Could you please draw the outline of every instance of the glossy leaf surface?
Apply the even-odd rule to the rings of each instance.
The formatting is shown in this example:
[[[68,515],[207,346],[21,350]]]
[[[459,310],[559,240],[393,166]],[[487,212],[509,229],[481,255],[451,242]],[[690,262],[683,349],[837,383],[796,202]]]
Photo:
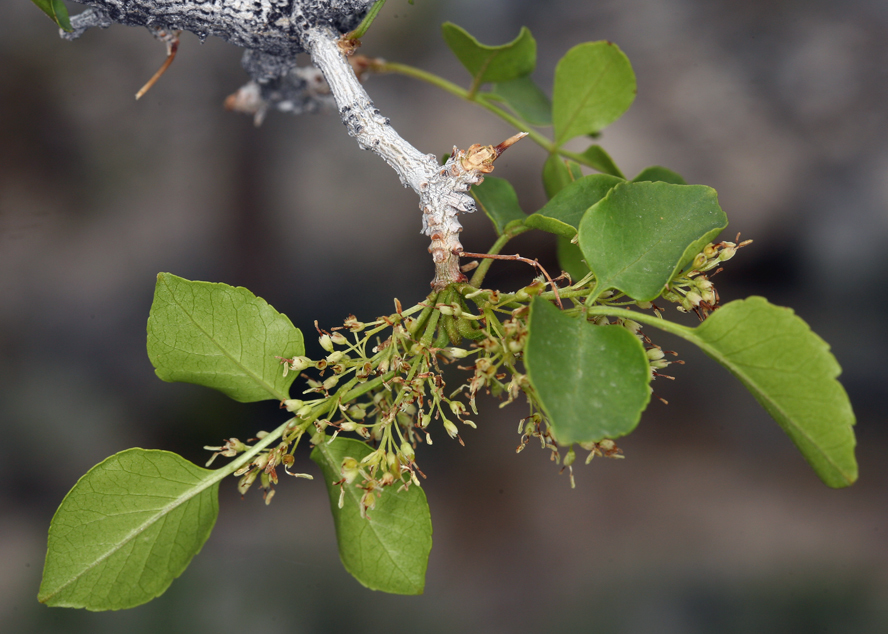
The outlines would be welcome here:
[[[345,487],[343,508],[339,509],[340,487],[334,483],[342,479],[340,468],[344,457],[352,457],[359,461],[373,451],[366,443],[340,437],[329,444],[321,444],[312,451],[311,459],[320,466],[328,490],[341,559],[346,570],[366,587],[391,593],[413,595],[423,593],[428,559],[432,543],[432,529],[428,505],[424,491],[420,487],[412,485],[405,491],[398,491],[399,484],[387,487],[373,509],[368,510],[366,519],[360,516],[360,502],[364,491],[358,487],[360,479]]]
[[[534,70],[536,62],[536,42],[527,28],[523,26],[516,39],[504,45],[490,46],[482,44],[464,29],[450,22],[442,24],[443,36],[448,46],[473,77],[473,85],[478,86],[485,83],[506,82],[529,74]]]
[[[297,374],[291,373],[285,377],[278,356],[288,358],[305,354],[302,334],[287,318],[245,288],[216,283],[190,281],[167,273],[160,273],[158,277],[148,325],[148,354],[158,376],[165,381],[193,383],[216,389],[241,402],[288,399],[288,389]]]
[[[643,347],[639,339],[620,326],[596,326],[582,318],[567,315],[545,300],[536,297],[532,303],[529,324],[529,335],[525,351],[525,362],[529,379],[544,408],[559,443],[564,444],[614,438],[627,434],[635,428],[649,400],[650,367]]]
[[[55,515],[50,526],[47,557],[38,599],[51,606],[86,608],[90,610],[117,610],[140,605],[160,595],[185,569],[209,536],[218,515],[218,473],[198,467],[173,453],[156,450],[129,449],[108,458],[85,474],[67,495]]]
[[[772,305],[759,296],[724,304],[692,332],[689,339],[700,345],[707,354],[727,368],[742,382],[789,436],[824,483],[832,487],[846,487],[857,479],[858,469],[854,453],[855,439],[853,428],[855,417],[845,390],[837,380],[841,369],[826,343],[800,318],[790,309]]]
[[[580,221],[587,210],[606,196],[611,189],[618,184],[624,182],[621,178],[604,174],[594,174],[579,178],[563,188],[542,208],[537,212],[528,216],[525,225],[552,233],[571,240],[577,233]]]
[[[570,49],[556,66],[553,96],[553,120],[556,144],[560,145],[575,137],[597,132],[615,121],[631,106],[636,94],[636,79],[629,60],[615,44],[606,41],[583,43]]]
[[[508,180],[494,177],[487,176],[482,183],[472,187],[471,192],[477,203],[494,225],[497,235],[502,235],[506,226],[516,220],[523,220],[528,217],[523,211],[520,206],[514,189]]]
[[[669,280],[727,225],[727,218],[719,206],[715,190],[704,186],[641,182],[619,184],[610,191],[607,196],[587,211],[580,223],[579,245],[589,266],[600,282],[599,291],[615,288],[638,300],[653,300],[660,294]]]

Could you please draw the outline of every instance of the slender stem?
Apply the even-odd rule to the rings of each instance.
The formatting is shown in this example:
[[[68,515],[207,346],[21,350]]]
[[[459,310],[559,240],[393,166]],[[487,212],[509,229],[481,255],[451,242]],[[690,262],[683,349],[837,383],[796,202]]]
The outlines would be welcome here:
[[[624,309],[607,306],[593,306],[586,308],[586,313],[590,315],[602,315],[626,318],[647,325],[652,326],[664,331],[700,345],[699,339],[692,328],[685,326],[653,316]]]
[[[244,453],[228,464],[215,470],[214,473],[218,475],[214,481],[218,481],[231,474],[250,462],[259,452],[280,438],[292,421],[296,420],[295,417],[288,420],[273,431],[269,433]]]
[[[374,65],[374,69],[380,72],[392,72],[412,77],[436,86],[464,100],[478,105],[494,114],[518,129],[526,131],[529,137],[549,153],[559,155],[591,168],[598,170],[592,160],[582,154],[567,150],[557,144],[535,130],[526,122],[495,105],[489,100],[477,95],[477,87],[473,84],[471,88],[467,90],[447,80],[426,71],[404,64],[393,62],[381,62]]]
[[[426,71],[404,64],[392,62],[382,62],[375,65],[374,69],[380,72],[392,72],[412,77],[436,86],[464,100],[481,106],[507,122],[516,128],[527,132],[529,137],[551,154],[556,149],[552,141],[533,129],[525,122],[496,106],[485,99],[480,99],[473,93],[447,80]]]
[[[357,40],[365,34],[379,13],[386,0],[378,0],[370,9],[360,24],[352,31],[346,34],[343,39],[353,40]]]
[[[469,284],[479,289],[487,272],[491,266],[493,261],[486,259],[482,260],[472,277]],[[496,240],[489,250],[488,254],[494,255],[499,253],[512,237],[506,232]]]

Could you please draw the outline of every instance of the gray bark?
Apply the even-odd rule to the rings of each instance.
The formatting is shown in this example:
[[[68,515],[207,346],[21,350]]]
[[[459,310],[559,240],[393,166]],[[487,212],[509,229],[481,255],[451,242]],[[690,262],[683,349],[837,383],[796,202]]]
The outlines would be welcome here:
[[[434,155],[424,154],[402,139],[375,107],[339,47],[340,36],[357,26],[374,0],[84,0],[91,8],[72,19],[73,33],[62,35],[70,40],[80,36],[88,27],[107,27],[114,23],[171,31],[184,30],[204,38],[213,35],[246,49],[243,65],[253,80],[229,99],[231,108],[251,112],[260,120],[269,105],[296,112],[312,111],[334,99],[344,124],[362,149],[370,149],[384,159],[398,174],[404,187],[410,187],[418,194],[423,215],[423,232],[431,238],[430,252],[435,266],[434,289],[465,279],[459,269],[459,254],[463,251],[457,235],[462,231],[457,215],[475,210],[474,199],[467,193],[472,184],[480,183],[498,154],[492,147],[474,146],[465,152],[455,149],[447,164],[440,167]],[[313,69],[295,69],[295,55],[307,51],[327,82],[325,86]]]

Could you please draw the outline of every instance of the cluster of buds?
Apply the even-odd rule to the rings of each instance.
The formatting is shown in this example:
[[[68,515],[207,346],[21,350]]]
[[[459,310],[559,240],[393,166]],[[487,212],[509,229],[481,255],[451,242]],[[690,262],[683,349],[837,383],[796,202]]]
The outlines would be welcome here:
[[[347,487],[353,487],[362,491],[359,503],[361,517],[366,518],[368,510],[372,510],[385,488],[400,483],[399,490],[407,490],[411,484],[420,485],[416,472],[425,477],[415,464],[413,446],[405,441],[393,450],[381,447],[363,457],[360,461],[352,457],[345,457],[340,466],[341,480],[335,483],[340,486],[339,508],[343,508]]]
[[[278,483],[278,478],[276,468],[282,464],[286,473],[292,476],[307,479],[314,479],[310,474],[298,473],[291,473],[288,468],[294,464],[295,460],[290,450],[290,442],[283,441],[274,447],[260,453],[251,461],[232,474],[240,478],[238,485],[238,490],[243,497],[258,477],[263,493],[263,498],[266,504],[270,504],[275,492],[273,486]]]
[[[717,243],[710,243],[699,253],[695,257],[688,270],[682,272],[668,284],[662,296],[666,300],[677,304],[677,309],[682,312],[696,312],[702,321],[717,308],[719,303],[719,295],[710,278],[721,270],[718,266],[734,257],[737,250],[750,244],[752,240],[739,241],[739,233],[735,242],[724,241]],[[715,269],[710,275],[705,274]]]

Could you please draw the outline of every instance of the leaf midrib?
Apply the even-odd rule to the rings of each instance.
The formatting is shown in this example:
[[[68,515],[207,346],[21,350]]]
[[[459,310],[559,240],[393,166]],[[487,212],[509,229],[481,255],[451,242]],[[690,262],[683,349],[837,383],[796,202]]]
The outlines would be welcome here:
[[[565,138],[571,126],[578,116],[580,112],[585,106],[592,94],[599,86],[604,76],[613,64],[613,60],[608,60],[596,79],[590,83],[589,88],[583,96],[574,112],[568,119],[561,132],[556,139],[556,143],[560,146],[571,137]]]
[[[219,470],[210,473],[205,481],[200,481],[191,488],[187,490],[174,501],[162,507],[152,516],[133,529],[112,548],[52,592],[38,597],[40,602],[44,603],[57,595],[115,554],[155,523],[167,515],[177,507],[190,500],[225,477],[227,473],[219,473],[225,470]],[[123,514],[116,514],[108,517],[116,517]]]

